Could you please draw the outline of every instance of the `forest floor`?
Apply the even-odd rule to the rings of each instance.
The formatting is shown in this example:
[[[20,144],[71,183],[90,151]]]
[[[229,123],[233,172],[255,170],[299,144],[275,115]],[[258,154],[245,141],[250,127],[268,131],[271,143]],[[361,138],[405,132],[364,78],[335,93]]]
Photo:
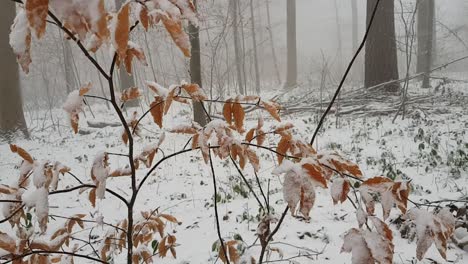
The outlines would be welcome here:
[[[412,179],[413,189],[409,197],[416,202],[468,198],[468,91],[466,84],[450,83],[443,86],[430,100],[420,104],[411,104],[404,120],[399,116],[392,124],[393,114],[376,115],[371,112],[357,115],[350,113],[337,117],[333,114],[328,117],[315,145],[319,149],[334,149],[359,165],[366,178],[383,175],[391,178],[400,177]],[[217,240],[213,203],[213,187],[210,167],[204,163],[200,152],[189,152],[164,162],[154,173],[138,198],[136,211],[158,208],[160,212],[165,212],[177,217],[181,225],[171,224],[170,229],[177,235],[177,259],[169,257],[154,262],[161,263],[221,263],[212,247]],[[108,121],[117,120],[116,116],[103,105],[91,105],[95,119],[86,108],[86,117],[81,118],[81,129],[90,133],[74,135],[68,126],[66,113],[59,109],[51,111],[56,120],[54,125],[50,122],[49,113],[35,114],[31,140],[18,140],[13,143],[25,149],[36,159],[56,160],[72,168],[72,172],[84,182],[91,182],[90,172],[94,156],[101,151],[125,153],[127,148],[121,141],[121,128],[109,127],[100,129],[86,128],[86,120]],[[311,212],[311,222],[287,216],[271,245],[279,250],[270,254],[269,261],[276,263],[351,263],[351,254],[340,253],[343,234],[352,227],[357,227],[355,210],[349,202],[333,205],[329,190],[318,189],[315,205]],[[241,238],[245,256],[258,256],[260,249],[256,236],[258,205],[240,178],[236,169],[230,162],[214,159],[219,191],[218,204],[221,220],[221,233],[226,239]],[[101,214],[106,222],[116,222],[126,217],[126,207],[109,195],[93,209],[88,199],[88,192],[50,196],[50,214],[63,215],[86,213],[86,219],[95,219]],[[276,165],[276,156],[263,150],[258,152],[261,162],[259,177],[264,190],[269,185],[269,199],[278,217],[285,206],[282,193],[282,177],[270,174]],[[317,124],[318,114],[315,110],[290,113],[286,111],[282,121],[294,123],[297,136],[309,140]],[[7,143],[0,143],[0,183],[7,184],[17,179],[19,158],[10,151]],[[397,225],[391,224],[395,239],[394,264],[416,263],[416,243],[401,238]],[[136,143],[138,151],[144,147],[142,142],[157,141],[162,131],[147,117],[143,123],[142,136]],[[186,106],[171,109],[164,126],[168,128],[190,121],[190,111]],[[189,138],[182,135],[173,135],[166,132],[166,139],[162,146],[165,156],[182,148]],[[84,230],[78,231],[75,235],[87,238],[90,233],[94,234],[92,242],[98,247],[105,228],[86,223]],[[452,263],[468,263],[468,253],[450,243],[446,259]],[[125,195],[130,193],[129,177],[109,178],[107,186]],[[445,263],[433,245],[420,263]],[[59,190],[78,184],[75,179],[66,174],[59,183]],[[110,163],[113,168],[122,167],[126,160],[122,157],[111,156]],[[252,169],[249,164],[244,173],[259,194]],[[64,224],[64,220],[55,218],[50,220],[49,233]],[[284,102],[291,102],[304,91],[298,89],[286,98],[280,98]],[[411,87],[412,95],[432,94],[434,90],[423,90]],[[275,146],[279,138],[269,137],[265,144]],[[265,115],[265,128],[272,126],[276,123]],[[399,216],[397,210],[393,210],[388,222],[392,222]],[[246,128],[256,126],[254,119],[246,121]],[[0,224],[0,230],[10,230],[8,224]],[[123,263],[123,258],[115,258],[115,263]],[[156,160],[160,159],[164,153],[158,152]],[[74,263],[88,263],[76,258]],[[88,248],[83,248],[84,252],[93,252]],[[255,111],[251,116],[258,116],[259,112]],[[57,129],[57,119],[60,123]]]

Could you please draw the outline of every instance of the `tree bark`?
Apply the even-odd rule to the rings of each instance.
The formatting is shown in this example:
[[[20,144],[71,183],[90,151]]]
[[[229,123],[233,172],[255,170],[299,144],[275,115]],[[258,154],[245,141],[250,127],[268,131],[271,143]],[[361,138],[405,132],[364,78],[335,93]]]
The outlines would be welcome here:
[[[296,34],[296,0],[287,0],[287,72],[286,79],[285,88],[294,88],[297,84],[297,57]]]
[[[2,58],[0,66],[1,70],[0,75],[0,137],[10,139],[18,129],[22,131],[26,138],[29,138],[29,135],[23,112],[22,101],[19,77],[18,66],[15,56],[9,43],[9,38],[10,28],[14,20],[16,13],[15,3],[11,1],[6,1],[0,10],[0,37],[0,57]]]
[[[417,73],[421,73],[424,72],[422,83],[422,88],[430,88],[430,77],[428,72],[430,71],[432,65],[433,53],[433,45],[434,37],[433,39],[434,29],[434,0],[418,0],[417,19],[417,38],[418,42],[417,67]]]
[[[237,76],[237,81],[238,93],[241,94],[245,94],[244,88],[243,67],[242,69],[243,62],[242,64],[241,46],[239,37],[238,24],[238,0],[231,0],[231,6],[230,6],[233,19],[233,36],[234,40],[235,60]]]
[[[201,64],[201,57],[200,53],[201,53],[200,45],[199,32],[199,28],[191,23],[190,22],[188,28],[191,46],[190,70],[191,80],[192,83],[195,83],[202,87]],[[197,102],[193,101],[193,109],[194,121],[204,127],[207,123],[207,118],[203,106],[202,102]],[[198,5],[196,0],[194,2],[195,7]]]
[[[398,80],[397,52],[395,38],[394,4],[394,0],[382,0],[380,3],[373,23],[369,33],[365,48],[365,86],[369,87],[393,80]],[[398,93],[400,89],[398,82],[383,86],[383,91],[390,93]],[[367,0],[367,25],[368,25],[377,0]]]
[[[359,18],[358,13],[357,0],[351,0],[352,22],[352,41],[353,53],[358,49],[359,41],[358,36],[359,32],[358,27],[359,29]],[[362,56],[359,56],[356,61],[354,66],[352,67],[354,68],[353,73],[354,79],[359,82],[362,82],[363,78],[363,67]]]
[[[62,42],[64,61],[64,68],[65,74],[66,90],[68,95],[71,91],[72,91],[77,88],[78,84],[77,86],[76,80],[73,69],[73,63],[72,52],[71,47],[69,41],[62,38]]]
[[[257,94],[260,94],[260,76],[258,59],[257,46],[256,36],[255,23],[254,7],[253,2],[255,0],[250,0],[250,4],[251,22],[252,39],[254,60],[255,78],[255,87]]]

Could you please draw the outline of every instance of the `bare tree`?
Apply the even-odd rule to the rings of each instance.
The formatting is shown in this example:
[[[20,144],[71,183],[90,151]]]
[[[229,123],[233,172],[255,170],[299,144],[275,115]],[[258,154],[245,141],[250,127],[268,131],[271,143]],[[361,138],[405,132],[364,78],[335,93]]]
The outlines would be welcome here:
[[[190,22],[188,28],[190,39],[191,47],[190,70],[191,82],[197,84],[202,88],[201,63],[200,49],[199,28],[191,23]],[[203,104],[202,102],[193,101],[193,107],[194,121],[198,123],[202,126],[205,126],[207,123],[206,115],[204,111]],[[197,6],[197,1],[195,0],[193,5]]]
[[[281,84],[281,76],[279,70],[278,63],[276,55],[275,47],[272,29],[271,19],[270,15],[270,11],[269,2],[271,0],[266,0],[266,4],[267,24],[267,29],[269,36],[271,46],[272,54],[275,70],[276,75],[278,84]]]
[[[71,48],[69,41],[67,41],[62,38],[61,42],[62,42],[63,53],[64,67],[65,75],[66,89],[67,93],[69,93],[77,87],[78,85],[75,78],[73,67],[73,56]]]
[[[258,60],[257,43],[256,39],[255,20],[253,0],[250,0],[250,4],[251,22],[252,40],[254,60],[255,78],[255,88],[258,95],[260,92],[260,77]]]
[[[386,0],[381,2],[378,8],[372,28],[371,26],[365,49],[365,87],[371,87],[386,82],[399,79],[398,74],[397,53],[395,37],[394,0]],[[399,83],[393,82],[382,87],[385,92],[396,93],[399,91],[400,87]],[[377,1],[378,0],[367,0],[367,26],[369,23],[373,9]]]
[[[418,0],[417,25],[417,38],[418,42],[417,57],[417,72],[420,73],[424,72],[422,83],[422,88],[430,88],[430,77],[428,72],[430,71],[432,65],[433,55],[433,44],[435,8],[434,7],[434,0]]]
[[[237,76],[237,80],[238,92],[239,94],[243,94],[245,93],[244,86],[244,82],[245,82],[243,74],[243,56],[241,53],[241,45],[239,36],[238,23],[238,0],[231,0],[230,3],[231,14],[232,16],[234,44],[235,56],[235,60]]]
[[[297,57],[296,34],[296,0],[287,0],[287,72],[286,79],[285,88],[294,88],[297,84]]]
[[[0,55],[2,59],[0,77],[0,131],[0,137],[7,137],[16,132],[18,129],[22,131],[25,136],[29,138],[29,135],[23,112],[22,101],[19,78],[18,65],[14,54],[10,46],[9,41],[10,26],[15,18],[15,3],[11,1],[5,1],[0,11],[0,37]]]

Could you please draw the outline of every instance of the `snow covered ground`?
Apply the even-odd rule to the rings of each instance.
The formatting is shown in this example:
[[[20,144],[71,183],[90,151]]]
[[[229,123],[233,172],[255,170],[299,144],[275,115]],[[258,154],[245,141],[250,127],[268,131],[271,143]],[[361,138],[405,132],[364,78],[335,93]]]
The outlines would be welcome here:
[[[335,116],[330,115],[317,141],[317,149],[335,149],[360,166],[365,178],[383,175],[389,177],[407,177],[412,180],[413,190],[409,197],[414,201],[420,202],[444,199],[459,199],[468,197],[468,113],[466,93],[460,87],[456,104],[439,94],[440,100],[434,101],[432,109],[413,110],[404,121],[399,118],[392,124],[393,116],[356,117],[351,114],[339,117],[337,127]],[[200,151],[192,151],[167,160],[156,169],[138,197],[136,212],[155,209],[175,216],[182,224],[170,224],[167,230],[177,234],[177,259],[155,257],[155,263],[221,263],[212,247],[217,240],[213,203],[213,185],[210,167],[204,163]],[[317,189],[317,197],[309,222],[288,215],[271,245],[281,253],[272,252],[269,261],[277,263],[351,263],[351,255],[340,251],[343,241],[343,234],[352,227],[358,227],[354,208],[349,202],[333,205],[329,190]],[[71,172],[84,182],[91,182],[90,170],[95,155],[100,152],[126,153],[127,149],[120,139],[121,128],[111,127],[100,129],[86,128],[86,120],[95,120],[86,107],[86,118],[81,115],[80,128],[91,133],[74,135],[67,123],[67,114],[61,109],[54,110],[52,114],[57,119],[54,126],[45,113],[36,116],[45,116],[44,120],[35,120],[36,127],[31,140],[17,140],[13,143],[25,149],[35,158],[59,161],[71,168]],[[214,160],[219,192],[218,205],[221,221],[221,234],[227,239],[242,238],[245,256],[259,257],[260,245],[256,238],[258,204],[240,178],[236,169],[229,161]],[[115,223],[126,217],[126,208],[120,201],[109,195],[93,209],[88,199],[88,191],[49,196],[50,215],[72,215],[78,213],[87,213],[86,219],[95,220],[102,215],[106,223]],[[282,177],[270,174],[276,166],[276,156],[265,150],[257,150],[261,160],[259,177],[264,190],[269,184],[269,200],[277,215],[281,214],[285,206],[282,193]],[[8,184],[17,180],[20,158],[10,151],[8,144],[0,143],[0,184]],[[396,224],[390,224],[395,238],[395,250],[394,263],[416,263],[416,244],[400,237]],[[315,114],[301,113],[283,116],[283,122],[292,122],[299,137],[310,139],[317,123]],[[162,131],[147,117],[143,122],[141,138],[137,138],[136,147],[137,153],[149,142],[156,143]],[[189,137],[166,132],[166,138],[155,160],[183,148]],[[191,112],[187,106],[174,107],[165,119],[164,127],[169,128],[189,122]],[[97,249],[106,228],[87,223],[84,230],[78,229],[74,235],[87,240],[90,233],[94,244]],[[130,196],[130,179],[126,177],[108,179],[107,187],[116,190],[124,196]],[[117,121],[117,116],[100,104],[91,105],[96,121]],[[446,259],[452,263],[468,263],[468,253],[450,244]],[[445,263],[433,245],[421,263]],[[78,185],[77,180],[66,174],[59,182],[59,190]],[[123,167],[127,161],[125,157],[110,156],[111,168]],[[63,225],[64,219],[50,218],[48,235]],[[265,112],[255,111],[250,117],[263,115],[265,119],[265,129],[276,124]],[[259,194],[251,166],[246,165],[245,175]],[[279,139],[269,135],[265,144],[275,147]],[[0,225],[1,232],[12,233],[7,222]],[[392,210],[388,223],[398,218],[398,210]],[[246,128],[256,126],[256,119],[246,121]],[[93,255],[91,247],[83,247],[82,253]],[[124,263],[123,256],[119,256],[113,263]],[[74,263],[91,263],[77,258]],[[140,178],[147,170],[139,170],[138,174]],[[376,214],[382,216],[379,206]]]

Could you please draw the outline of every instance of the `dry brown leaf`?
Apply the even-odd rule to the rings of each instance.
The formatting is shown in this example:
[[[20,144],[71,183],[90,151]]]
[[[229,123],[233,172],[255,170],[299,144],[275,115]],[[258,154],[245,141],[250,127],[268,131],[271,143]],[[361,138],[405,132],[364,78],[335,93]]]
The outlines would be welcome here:
[[[270,102],[268,102],[262,101],[261,104],[265,109],[266,110],[268,111],[271,116],[279,122],[281,122],[280,115],[279,117],[278,111],[278,107],[279,107],[276,103]]]
[[[223,110],[223,115],[226,121],[229,125],[232,125],[232,119],[233,121],[232,112],[233,112],[232,107],[231,99],[229,99],[224,103]]]
[[[89,193],[89,200],[91,203],[93,207],[94,208],[96,204],[96,189],[94,188],[93,187]]]
[[[190,57],[191,55],[189,38],[188,36],[183,30],[181,21],[175,20],[167,16],[162,16],[162,21],[167,31],[170,35],[175,43],[180,49],[186,57]]]
[[[251,129],[247,132],[245,137],[245,141],[250,142],[252,141],[254,137],[254,132],[257,131],[253,128]]]
[[[127,52],[129,36],[130,28],[130,17],[129,19],[130,11],[130,3],[126,3],[128,4],[123,5],[119,11],[117,15],[117,21],[115,31],[115,40],[116,50],[121,61],[125,61],[126,56]]]
[[[185,90],[194,101],[198,101],[199,102],[207,99],[206,95],[203,92],[203,91],[198,84],[184,84],[180,87]]]
[[[236,103],[236,102],[232,104],[232,111],[234,123],[236,128],[239,133],[243,133],[244,129],[243,130],[244,123],[245,113],[243,108],[240,103]]]
[[[136,87],[132,87],[130,88],[124,89],[121,94],[120,100],[123,102],[136,99],[141,96],[141,90]]]
[[[143,5],[140,11],[139,15],[140,21],[142,24],[146,32],[147,31],[148,31],[150,24],[150,19],[148,14],[148,10],[146,6],[144,5]]]
[[[17,146],[18,145],[10,144],[10,150],[14,153],[16,153],[22,158],[26,161],[32,164],[34,163],[34,161],[31,155],[26,151],[22,148]]]
[[[49,0],[28,0],[25,5],[26,12],[30,27],[34,29],[36,33],[36,36],[39,40],[45,32],[46,26],[46,20],[48,12],[48,6]]]
[[[15,239],[14,239],[7,234],[0,231],[0,248],[8,252],[12,253],[16,253],[16,244]]]
[[[279,142],[276,150],[277,154],[278,163],[281,164],[287,152],[291,146],[290,139],[291,141],[291,136],[289,135],[284,135]]]
[[[144,66],[148,66],[146,59],[146,57],[142,49],[131,42],[130,42],[128,46],[126,51],[126,55],[124,59],[124,64],[127,71],[127,73],[132,74],[132,64],[133,58],[137,58]]]
[[[164,106],[164,102],[163,98],[159,96],[155,96],[155,100],[152,102],[150,106],[151,110],[150,112],[153,117],[153,121],[161,128],[162,128],[163,122]]]
[[[306,163],[302,165],[302,167],[307,173],[309,177],[315,185],[319,186],[323,188],[327,188],[327,184],[326,180],[323,176],[321,172],[321,168],[317,165],[309,163]]]

